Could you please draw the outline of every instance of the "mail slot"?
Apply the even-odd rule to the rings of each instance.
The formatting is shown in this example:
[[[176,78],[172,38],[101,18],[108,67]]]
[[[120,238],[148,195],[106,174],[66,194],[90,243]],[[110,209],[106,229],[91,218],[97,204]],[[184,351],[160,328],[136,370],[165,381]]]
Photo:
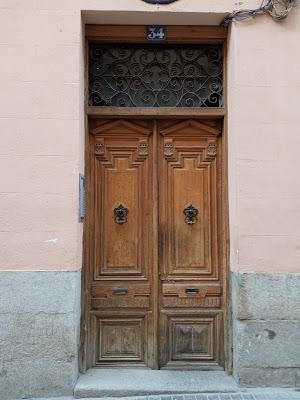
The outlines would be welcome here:
[[[189,294],[194,294],[199,292],[199,289],[197,288],[187,288],[186,287],[185,292]]]
[[[113,290],[114,294],[121,295],[127,294],[128,293],[128,289],[126,288],[116,288]]]

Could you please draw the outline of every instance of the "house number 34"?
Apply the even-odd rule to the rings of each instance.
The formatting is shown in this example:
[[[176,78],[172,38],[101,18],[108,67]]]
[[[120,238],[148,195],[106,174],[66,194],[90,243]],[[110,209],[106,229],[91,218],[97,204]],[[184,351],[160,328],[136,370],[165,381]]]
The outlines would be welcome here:
[[[147,28],[147,39],[150,40],[164,40],[166,37],[166,32],[165,27],[161,26],[151,26]]]

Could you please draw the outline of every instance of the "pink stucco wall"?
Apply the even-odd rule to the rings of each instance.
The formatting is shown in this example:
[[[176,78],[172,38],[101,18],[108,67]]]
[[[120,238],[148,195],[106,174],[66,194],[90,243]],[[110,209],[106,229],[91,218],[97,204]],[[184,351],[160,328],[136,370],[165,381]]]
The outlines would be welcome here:
[[[300,144],[300,53],[299,48],[300,26],[300,9],[296,8],[288,19],[278,24],[267,17],[260,17],[254,21],[237,23],[232,26],[229,42],[229,79],[228,83],[229,97],[229,169],[231,244],[231,269],[243,271],[272,272],[300,272],[300,180],[299,176],[300,164],[299,150]]]
[[[169,6],[148,5],[140,0],[116,0],[112,2],[97,0],[0,0],[0,128],[1,136],[0,161],[1,176],[0,195],[0,225],[1,257],[0,270],[77,270],[81,268],[82,237],[82,224],[78,224],[78,174],[83,171],[84,129],[83,86],[83,22],[98,23],[146,24],[151,23],[184,24],[218,24],[225,14],[235,8],[256,6],[260,1],[243,2],[208,0],[181,0]],[[229,118],[228,122],[231,262],[232,270],[271,272],[300,272],[300,188],[298,174],[300,163],[297,150],[299,146],[300,60],[299,44],[300,30],[300,10],[296,8],[288,20],[279,24],[263,17],[254,21],[233,24],[229,40]]]

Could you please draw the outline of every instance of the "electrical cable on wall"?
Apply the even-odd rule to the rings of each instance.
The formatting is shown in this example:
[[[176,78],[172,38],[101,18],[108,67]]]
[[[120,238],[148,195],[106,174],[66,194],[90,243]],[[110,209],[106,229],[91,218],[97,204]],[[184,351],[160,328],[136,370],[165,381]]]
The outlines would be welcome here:
[[[224,18],[221,24],[223,26],[227,26],[234,21],[241,21],[247,19],[256,17],[258,15],[267,14],[271,16],[274,20],[279,21],[285,19],[289,14],[293,7],[297,6],[298,0],[263,0],[261,4],[258,8],[251,10],[242,10],[234,11]]]

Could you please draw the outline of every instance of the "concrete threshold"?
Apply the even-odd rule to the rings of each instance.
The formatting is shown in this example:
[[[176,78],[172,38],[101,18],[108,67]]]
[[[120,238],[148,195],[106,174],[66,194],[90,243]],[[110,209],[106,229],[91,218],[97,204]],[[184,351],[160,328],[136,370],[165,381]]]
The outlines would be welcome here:
[[[80,375],[74,390],[74,397],[77,399],[83,398],[144,396],[166,394],[211,393],[223,392],[221,393],[236,392],[239,390],[238,386],[232,376],[227,375],[224,371],[184,371],[162,370],[134,369],[95,369],[88,370],[86,374]]]

